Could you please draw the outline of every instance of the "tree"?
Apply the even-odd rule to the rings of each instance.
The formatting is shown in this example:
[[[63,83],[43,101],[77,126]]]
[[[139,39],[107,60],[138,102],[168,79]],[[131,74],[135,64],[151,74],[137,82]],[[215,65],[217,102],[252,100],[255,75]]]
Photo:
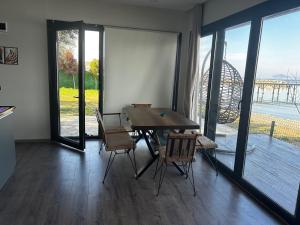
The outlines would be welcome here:
[[[97,89],[97,80],[99,76],[99,60],[97,59],[93,59],[90,63],[90,69],[89,71],[93,77],[95,82],[95,89]]]
[[[78,40],[78,30],[62,30],[57,33],[57,42],[61,45],[72,47],[74,47],[76,46],[76,42],[74,41]]]
[[[75,89],[76,87],[75,76],[78,72],[78,63],[76,59],[74,57],[73,53],[71,49],[63,49],[59,55],[59,63],[58,61],[59,66],[59,70],[65,71],[64,72],[68,75],[72,75],[73,81],[73,88]]]

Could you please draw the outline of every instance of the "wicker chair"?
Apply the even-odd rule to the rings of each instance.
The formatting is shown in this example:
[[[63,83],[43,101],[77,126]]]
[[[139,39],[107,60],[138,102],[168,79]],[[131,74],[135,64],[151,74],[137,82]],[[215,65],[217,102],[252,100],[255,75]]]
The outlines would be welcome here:
[[[133,168],[135,175],[137,174],[137,169],[135,157],[135,142],[129,135],[127,130],[123,127],[118,127],[110,129],[105,129],[101,114],[100,113],[98,109],[95,110],[96,114],[97,120],[99,124],[100,130],[103,135],[103,141],[101,146],[99,152],[100,153],[104,145],[106,151],[110,152],[110,155],[105,172],[105,174],[103,180],[103,184],[104,182],[106,177],[109,171],[114,160],[116,155],[122,154],[126,154],[129,158]],[[111,113],[109,114],[105,114],[108,115],[119,115],[119,113]],[[133,161],[132,159],[130,155],[130,154],[131,149],[133,153]]]
[[[194,181],[193,166],[192,168],[193,159],[195,152],[195,147],[198,134],[188,134],[170,133],[168,136],[166,146],[161,146],[159,150],[159,159],[156,166],[154,177],[155,178],[158,171],[160,171],[159,184],[158,182],[157,196],[158,196],[160,189],[162,185],[165,174],[169,164],[176,162],[181,164],[184,169],[186,180],[188,177],[193,187],[194,195],[196,195],[195,185]],[[190,169],[191,171],[192,179],[190,179],[189,175]],[[163,169],[164,165],[166,167]],[[160,162],[160,167],[159,165]]]

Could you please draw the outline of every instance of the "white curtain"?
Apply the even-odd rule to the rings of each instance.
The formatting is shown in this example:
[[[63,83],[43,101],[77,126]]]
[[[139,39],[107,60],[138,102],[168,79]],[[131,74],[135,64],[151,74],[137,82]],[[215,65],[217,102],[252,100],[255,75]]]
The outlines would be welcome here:
[[[115,28],[105,28],[105,38],[104,93],[104,112],[121,112],[122,108],[133,103],[151,103],[153,107],[161,107],[170,108],[172,104],[172,99],[174,78],[177,46],[177,33],[159,32],[127,29]]]
[[[185,93],[184,102],[184,111],[186,116],[191,119],[195,120],[197,116],[195,108],[197,99],[196,88],[199,76],[199,56],[200,38],[200,34],[202,22],[202,5],[196,5],[192,10],[192,29],[190,34],[190,38],[188,56],[188,67],[186,79]]]

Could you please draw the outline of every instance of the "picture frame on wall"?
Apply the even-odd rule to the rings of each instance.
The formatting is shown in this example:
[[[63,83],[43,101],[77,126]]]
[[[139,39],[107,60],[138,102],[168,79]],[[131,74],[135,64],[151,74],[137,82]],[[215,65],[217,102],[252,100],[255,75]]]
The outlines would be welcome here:
[[[18,48],[14,47],[5,47],[4,50],[4,64],[11,65],[18,65]]]
[[[0,64],[4,64],[4,47],[0,46]]]

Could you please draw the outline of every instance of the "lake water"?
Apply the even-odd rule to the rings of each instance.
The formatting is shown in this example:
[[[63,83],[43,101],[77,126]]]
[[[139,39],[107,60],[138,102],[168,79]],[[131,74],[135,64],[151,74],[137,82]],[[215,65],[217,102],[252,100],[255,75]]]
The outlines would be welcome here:
[[[290,91],[290,95],[288,95],[287,90],[287,88],[280,88],[278,99],[278,103],[277,100],[277,89],[274,93],[274,101],[272,104],[272,97],[273,89],[271,88],[266,88],[264,91],[264,95],[260,89],[259,96],[257,96],[258,92],[257,93],[258,87],[259,86],[255,86],[254,92],[253,101],[262,101],[262,103],[260,103],[254,102],[252,106],[252,112],[269,115],[282,118],[300,121],[300,113],[299,113],[295,104],[292,104],[292,91]],[[300,86],[296,86],[295,95],[295,97],[294,101],[296,100],[298,107],[299,111],[300,109]],[[289,102],[287,105],[287,101]]]
[[[282,118],[294,120],[299,120],[300,122],[300,115],[295,105],[289,104],[268,104],[258,103],[254,103],[252,106],[252,112],[270,115]],[[299,110],[300,109],[300,105],[298,105]]]

